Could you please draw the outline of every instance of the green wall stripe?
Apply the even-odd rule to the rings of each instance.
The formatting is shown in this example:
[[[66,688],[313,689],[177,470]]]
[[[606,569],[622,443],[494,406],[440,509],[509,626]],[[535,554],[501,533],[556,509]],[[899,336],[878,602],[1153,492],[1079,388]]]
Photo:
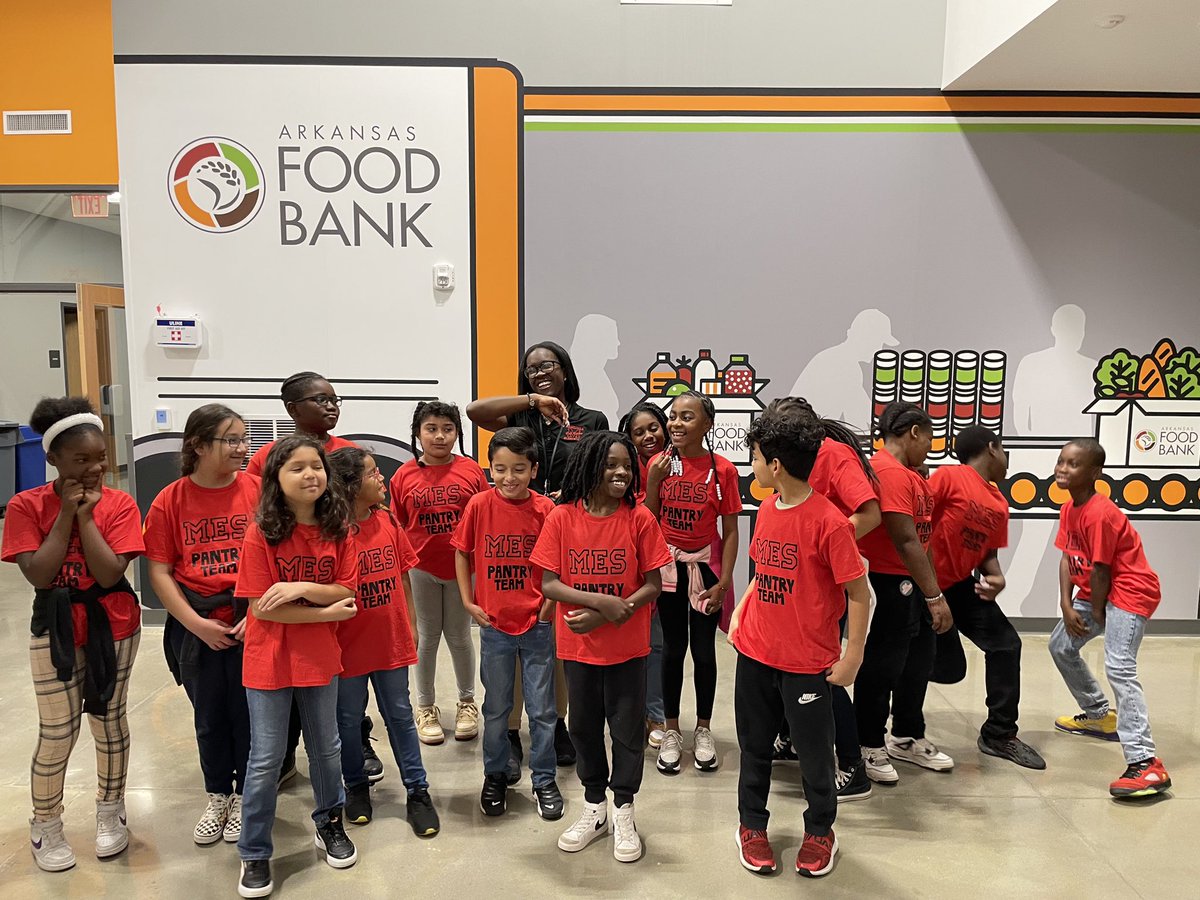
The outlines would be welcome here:
[[[529,132],[744,132],[758,133],[827,132],[871,133],[875,132],[1018,133],[1054,132],[1059,133],[1121,133],[1200,134],[1200,122],[1193,124],[1045,123],[982,123],[960,122],[949,123],[799,122],[695,122],[639,121],[589,122],[567,121],[525,122],[524,129]]]

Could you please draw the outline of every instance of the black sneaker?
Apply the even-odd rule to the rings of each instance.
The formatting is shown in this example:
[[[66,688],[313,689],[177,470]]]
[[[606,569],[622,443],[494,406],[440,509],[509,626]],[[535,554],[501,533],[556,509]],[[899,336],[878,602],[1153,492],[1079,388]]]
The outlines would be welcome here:
[[[255,898],[268,896],[273,890],[273,884],[269,860],[251,860],[241,862],[241,873],[238,888],[238,894],[244,898]]]
[[[440,819],[433,805],[432,800],[426,788],[418,788],[409,794],[406,805],[407,813],[407,819],[415,834],[420,837],[432,837],[440,832]]]
[[[355,846],[345,832],[342,820],[342,810],[335,809],[331,812],[328,822],[316,829],[315,844],[317,848],[325,851],[327,864],[335,868],[348,868],[358,860]]]
[[[521,778],[523,755],[523,748],[519,731],[510,729],[507,733],[510,746],[510,755],[507,767],[507,784],[511,786],[517,784]]]
[[[1046,770],[1046,762],[1036,750],[1015,736],[1001,740],[985,738],[982,734],[978,739],[977,745],[982,752],[988,755],[1008,760],[1020,766],[1036,770]]]
[[[837,790],[837,803],[868,799],[872,793],[871,783],[867,775],[865,763],[861,760],[846,770],[839,768],[835,775],[835,779]]]
[[[346,821],[356,824],[364,825],[372,821],[373,809],[370,797],[370,782],[364,782],[346,790],[345,817]]]
[[[361,726],[361,738],[364,761],[363,770],[370,784],[378,783],[384,776],[384,771],[382,763],[371,745],[371,735],[373,724],[370,716],[364,716]]]
[[[490,773],[485,775],[485,779],[480,798],[480,809],[486,816],[502,816],[506,811],[506,803],[507,785],[506,774]]]
[[[281,768],[279,778],[277,784],[277,789],[283,788],[285,784],[294,778],[297,774],[297,770],[295,752],[293,751],[285,755]]]
[[[545,820],[558,820],[564,815],[564,802],[556,782],[552,781],[542,786],[534,786],[533,795],[536,801],[538,815]]]
[[[576,751],[568,732],[565,720],[560,718],[556,721],[554,744],[557,766],[562,767],[574,766],[576,760]]]
[[[790,737],[779,735],[775,738],[772,759],[772,763],[787,762],[798,761],[798,757],[792,743]]]

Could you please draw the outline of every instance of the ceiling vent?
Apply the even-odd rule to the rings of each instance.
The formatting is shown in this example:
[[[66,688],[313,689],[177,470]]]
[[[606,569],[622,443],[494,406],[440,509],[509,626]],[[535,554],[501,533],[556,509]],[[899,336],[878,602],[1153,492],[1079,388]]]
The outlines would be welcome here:
[[[40,111],[3,111],[3,134],[10,135],[72,134],[72,114],[70,110],[42,110]]]

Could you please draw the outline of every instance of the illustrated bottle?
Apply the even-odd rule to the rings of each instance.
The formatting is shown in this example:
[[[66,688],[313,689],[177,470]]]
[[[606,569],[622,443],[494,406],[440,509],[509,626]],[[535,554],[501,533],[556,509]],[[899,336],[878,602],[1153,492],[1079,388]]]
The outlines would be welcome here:
[[[677,375],[676,368],[672,365],[669,352],[659,352],[654,364],[647,372],[648,385],[647,390],[649,395],[664,395],[669,385],[676,380]]]
[[[715,362],[712,358],[710,349],[700,349],[696,360],[692,368],[692,382],[695,389],[706,395],[718,395],[721,391],[720,376]]]
[[[730,361],[723,374],[724,386],[724,394],[728,396],[753,396],[755,384],[755,373],[748,361],[748,354],[735,354],[730,356]]]

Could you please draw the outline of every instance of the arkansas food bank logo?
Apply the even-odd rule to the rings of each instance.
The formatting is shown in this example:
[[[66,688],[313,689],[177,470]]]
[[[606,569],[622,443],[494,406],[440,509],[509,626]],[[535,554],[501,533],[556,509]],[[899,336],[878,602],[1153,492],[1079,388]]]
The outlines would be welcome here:
[[[251,221],[261,208],[264,197],[262,168],[251,152],[240,144],[227,138],[206,137],[191,142],[181,149],[172,162],[168,174],[168,187],[174,208],[185,221],[202,231],[220,233],[234,231]]]
[[[1157,438],[1153,431],[1143,430],[1137,434],[1134,440],[1135,447],[1142,452],[1148,452],[1155,446]]]

